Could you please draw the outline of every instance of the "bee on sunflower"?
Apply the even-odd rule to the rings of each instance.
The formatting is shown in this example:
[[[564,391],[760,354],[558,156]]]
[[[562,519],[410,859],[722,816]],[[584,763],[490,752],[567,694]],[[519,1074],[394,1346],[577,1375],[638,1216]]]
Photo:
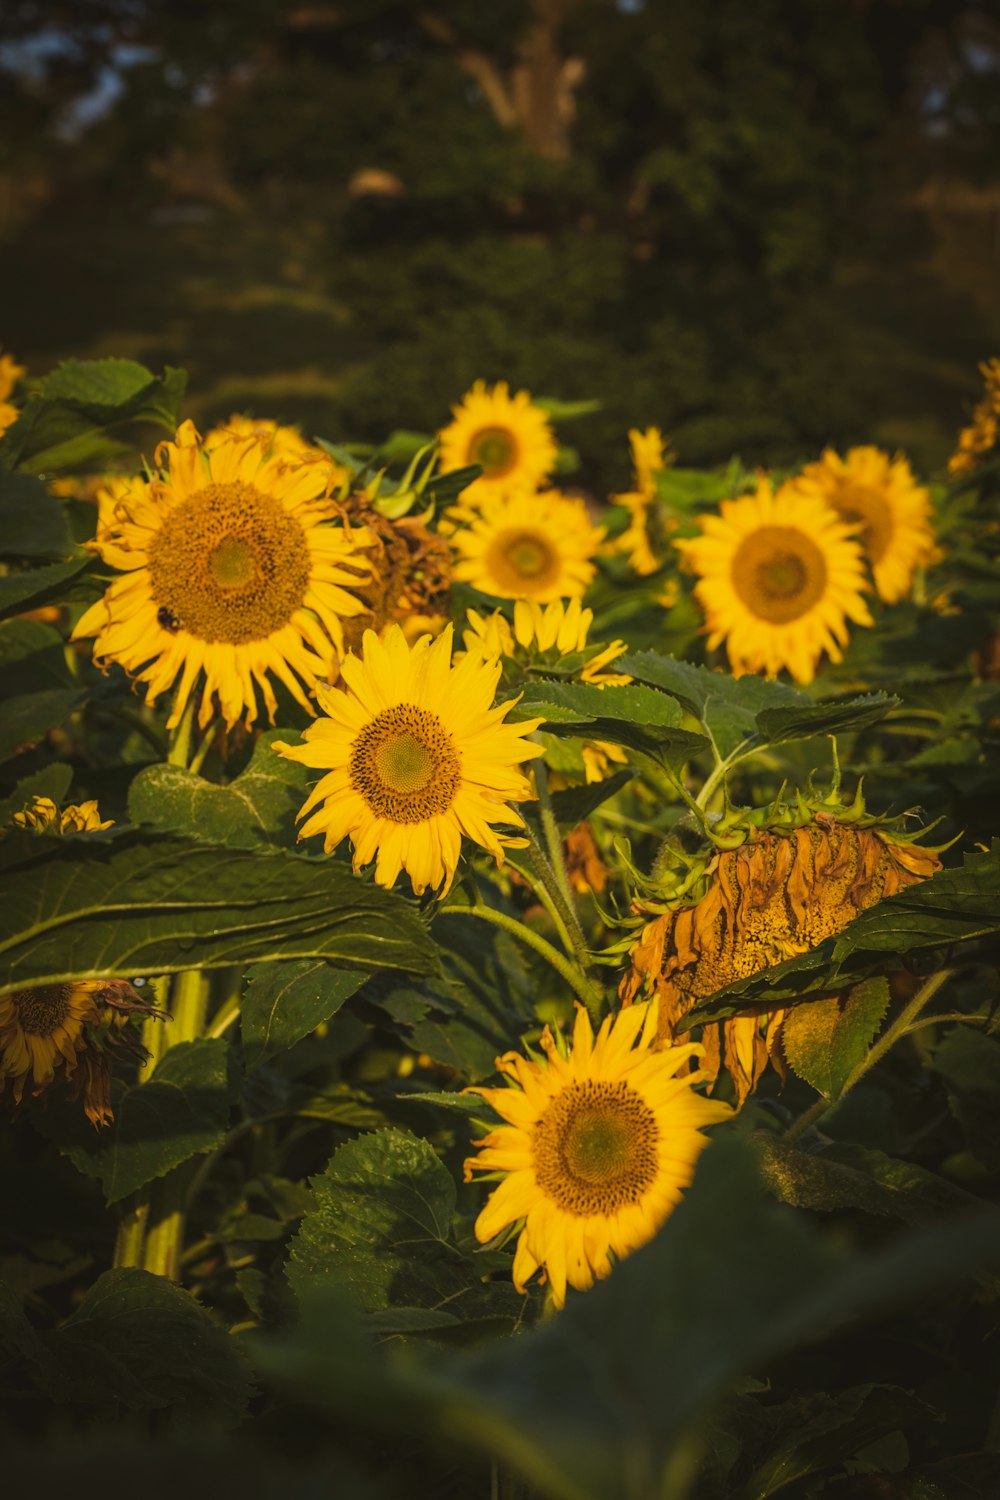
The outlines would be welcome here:
[[[637,898],[633,910],[647,919],[629,951],[630,965],[618,989],[624,1003],[652,995],[659,999],[661,1032],[668,1040],[683,1030],[683,1019],[696,1002],[739,980],[812,948],[844,927],[859,913],[940,869],[939,853],[901,832],[899,819],[889,820],[867,813],[860,791],[849,805],[832,792],[822,799],[799,797],[794,804],[775,803],[758,813],[738,813],[726,821],[726,837],[739,841],[730,849],[711,848],[693,856],[676,855],[651,878],[649,898]],[[769,1061],[784,1074],[780,1043],[785,1011],[735,1017],[703,1030],[707,1073],[714,1079],[723,1065],[730,1072],[740,1103],[753,1090]]]
[[[157,472],[149,479],[122,480],[107,489],[100,506],[97,539],[88,545],[120,574],[77,624],[72,639],[95,638],[94,659],[101,667],[116,661],[146,687],[149,703],[175,687],[175,699],[168,726],[175,727],[200,682],[199,724],[207,729],[218,708],[229,729],[242,718],[250,725],[258,718],[258,690],[272,721],[277,707],[271,679],[276,676],[303,707],[312,712],[304,689],[330,674],[343,645],[343,622],[364,611],[357,589],[371,574],[362,549],[372,541],[366,530],[345,525],[337,502],[330,496],[330,466],[314,462],[289,463],[272,453],[267,435],[221,432],[209,446],[186,421],[172,442],[161,443],[156,452]]]
[[[464,511],[452,511],[451,541],[455,554],[453,577],[497,598],[533,600],[538,603],[582,597],[596,573],[594,560],[605,532],[590,521],[584,502],[551,490],[534,493],[523,490],[505,497],[491,497],[480,502],[470,520]]]
[[[720,513],[700,518],[701,536],[674,542],[689,567],[699,576],[693,592],[704,610],[710,650],[724,642],[734,675],[760,671],[773,678],[785,667],[800,684],[812,681],[824,651],[834,661],[840,661],[848,638],[848,620],[868,626],[873,623],[863,596],[866,587],[863,553],[850,528],[821,500],[786,483],[776,493],[767,478],[760,478],[755,495],[721,502]]]
[[[795,491],[828,506],[843,522],[860,527],[858,539],[871,569],[877,593],[885,603],[895,603],[908,593],[915,569],[934,555],[934,544],[929,491],[917,483],[905,457],[891,457],[875,446],[852,447],[843,458],[829,448],[818,462],[809,464],[790,482]]]
[[[499,831],[494,825],[523,826],[523,820],[512,803],[531,799],[531,787],[519,765],[543,751],[528,738],[542,720],[504,723],[513,701],[493,705],[501,667],[469,652],[453,665],[451,625],[435,641],[426,635],[411,646],[398,626],[391,626],[381,641],[372,630],[365,634],[361,656],[348,655],[340,665],[344,688],[316,688],[324,716],[305,731],[302,745],[274,744],[279,754],[325,772],[301,810],[300,839],[322,832],[328,854],[350,835],[356,871],[375,860],[375,881],[390,887],[404,869],[417,895],[434,888],[442,898],[451,887],[460,858],[463,834],[490,852],[500,866],[506,847],[524,847],[524,840]]]
[[[495,1061],[506,1087],[472,1087],[503,1121],[474,1144],[477,1152],[464,1163],[467,1182],[480,1172],[502,1177],[476,1220],[475,1233],[482,1244],[506,1233],[517,1233],[512,1279],[520,1292],[537,1272],[548,1281],[554,1306],[564,1305],[568,1285],[583,1291],[611,1272],[613,1264],[651,1239],[677,1204],[708,1141],[704,1129],[732,1118],[732,1107],[696,1092],[706,1078],[698,1066],[703,1048],[695,1044],[674,1045],[662,1039],[657,1002],[634,1005],[604,1019],[595,1037],[587,1010],[578,1007],[571,1043],[547,1026],[541,1036],[541,1058],[509,1052]]]
[[[546,412],[532,403],[529,393],[523,390],[511,396],[505,381],[490,387],[478,380],[459,404],[452,408],[454,420],[439,433],[441,470],[445,472],[479,463],[483,472],[463,493],[463,508],[475,507],[483,500],[506,496],[521,489],[535,490],[553,473],[559,450]]]

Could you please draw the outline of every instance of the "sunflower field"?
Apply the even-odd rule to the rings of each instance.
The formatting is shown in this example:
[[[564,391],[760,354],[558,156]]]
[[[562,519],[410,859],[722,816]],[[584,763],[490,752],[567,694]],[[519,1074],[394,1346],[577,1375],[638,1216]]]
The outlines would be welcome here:
[[[983,365],[984,392],[941,475],[916,474],[905,456],[862,445],[768,472],[734,459],[696,470],[657,428],[622,432],[620,492],[596,493],[571,444],[600,403],[545,398],[498,383],[442,395],[438,432],[393,431],[379,447],[245,413],[203,432],[184,416],[185,374],[123,360],[68,361],[41,378],[0,357],[0,660],[3,675],[0,948],[0,1433],[10,1494],[275,1497],[480,1497],[484,1500],[975,1500],[1000,1491],[1000,359]]]

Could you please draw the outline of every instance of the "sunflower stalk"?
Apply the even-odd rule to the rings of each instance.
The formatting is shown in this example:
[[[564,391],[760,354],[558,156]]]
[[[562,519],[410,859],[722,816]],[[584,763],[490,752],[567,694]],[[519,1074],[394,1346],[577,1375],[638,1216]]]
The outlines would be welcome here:
[[[574,899],[566,868],[561,836],[552,806],[544,760],[535,762],[534,771],[539,804],[540,819],[546,847],[542,848],[534,834],[529,829],[530,851],[533,865],[559,911],[568,933],[572,953],[584,971],[588,965],[586,940],[576,912]]]
[[[794,1141],[806,1132],[835,1104],[839,1104],[847,1094],[891,1049],[897,1042],[913,1031],[923,1009],[954,972],[946,968],[929,977],[882,1035],[848,1076],[836,1099],[819,1098],[804,1114],[789,1127],[784,1136],[786,1142]]]
[[[449,908],[453,913],[471,916],[491,923],[514,936],[538,953],[556,970],[586,1007],[593,1020],[599,1021],[603,1018],[605,1007],[603,993],[587,976],[577,964],[571,962],[543,937],[518,920],[478,901],[474,905]]]

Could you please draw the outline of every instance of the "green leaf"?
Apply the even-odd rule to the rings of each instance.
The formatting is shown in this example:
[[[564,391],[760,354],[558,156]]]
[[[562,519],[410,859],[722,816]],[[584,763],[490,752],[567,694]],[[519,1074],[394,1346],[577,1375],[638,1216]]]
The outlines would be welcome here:
[[[951,1028],[935,1051],[931,1066],[944,1080],[952,1113],[962,1127],[969,1150],[994,1171],[1000,1170],[1000,1042],[971,1026],[958,1025]]]
[[[224,1138],[235,1093],[234,1081],[229,1074],[230,1047],[223,1039],[204,1039],[171,1045],[148,1081],[126,1088],[115,1102],[115,1124],[97,1135],[82,1128],[68,1151],[78,1169],[101,1179],[107,1203],[113,1204],[191,1158],[218,1147]]]
[[[838,735],[867,728],[883,719],[889,711],[898,706],[900,700],[880,692],[858,696],[848,695],[813,702],[807,705],[765,708],[757,716],[758,729],[764,743],[777,744],[812,738],[821,735]]]
[[[636,772],[627,767],[598,782],[565,789],[552,794],[552,805],[558,824],[565,829],[573,829],[632,780]]]
[[[166,1279],[141,1270],[120,1268],[103,1273],[65,1324],[48,1339],[76,1399],[105,1407],[121,1406],[134,1411],[169,1410],[188,1421],[204,1421],[206,1414],[231,1426],[240,1419],[254,1388],[249,1368],[237,1342],[208,1316],[191,1295]]]
[[[842,994],[798,1005],[786,1017],[782,1030],[782,1048],[791,1069],[831,1102],[838,1098],[851,1072],[863,1061],[888,1009],[890,995],[887,981],[880,977],[861,982]]]
[[[552,422],[556,423],[573,420],[599,412],[604,405],[600,399],[587,399],[567,401],[552,397],[533,396],[531,404],[545,412]]]
[[[345,967],[373,970],[393,967],[426,974],[438,968],[435,947],[415,908],[400,897],[353,875],[349,867],[329,859],[312,859],[277,850],[266,854],[211,846],[174,836],[127,833],[109,840],[4,840],[7,859],[20,865],[0,910],[0,949],[6,970],[0,990],[76,977],[120,977],[306,957],[327,959]]]
[[[292,1046],[337,1012],[349,997],[357,991],[367,978],[364,972],[335,968],[325,961],[300,960],[289,962],[259,964],[249,972],[249,982],[241,1003],[241,1028],[245,1066],[251,1071]]]
[[[935,1410],[916,1396],[898,1387],[882,1385],[862,1385],[838,1393],[834,1396],[821,1396],[809,1404],[820,1408],[807,1420],[797,1419],[793,1431],[753,1473],[739,1494],[739,1500],[766,1500],[800,1478],[829,1469],[836,1469],[860,1449],[888,1433],[918,1424],[922,1427],[940,1418]]]
[[[12,821],[14,815],[24,809],[37,797],[49,798],[58,805],[64,801],[72,781],[73,774],[71,766],[61,763],[55,763],[20,780],[12,794],[0,802],[0,829],[8,826]]]
[[[528,684],[516,710],[516,718],[525,719],[541,716],[549,732],[607,740],[658,757],[666,753],[683,760],[707,746],[706,738],[680,727],[683,715],[679,703],[671,696],[640,685],[611,685],[601,688],[591,684],[547,681]]]
[[[792,1005],[818,991],[840,989],[871,973],[897,969],[905,956],[912,962],[937,962],[944,968],[963,961],[975,943],[1000,933],[1000,842],[988,852],[967,855],[962,866],[943,870],[860,913],[842,932],[830,937],[810,951],[734,983],[693,1007],[683,1020],[686,1027],[726,1018],[756,1005],[769,1009]]]
[[[65,586],[90,567],[92,560],[88,554],[78,554],[67,561],[54,563],[22,572],[0,577],[0,620],[63,599],[68,591]]]
[[[55,689],[21,695],[6,702],[0,733],[0,762],[7,759],[42,740],[49,730],[59,726],[84,703],[87,694],[81,689]]]
[[[34,473],[98,464],[122,449],[106,435],[127,422],[152,421],[172,432],[177,426],[187,377],[184,371],[167,368],[159,378],[137,363],[123,358],[84,362],[71,360],[63,363],[37,386],[14,424],[0,437],[0,469],[20,468]]]
[[[32,1382],[51,1389],[58,1381],[58,1367],[55,1358],[28,1320],[18,1300],[5,1282],[0,1281],[0,1370],[4,1385],[13,1384],[19,1373],[19,1366],[26,1368]]]
[[[0,556],[7,558],[63,558],[72,546],[64,507],[58,498],[50,493],[44,484],[34,476],[0,471]]]
[[[73,680],[67,665],[62,637],[51,626],[33,620],[9,620],[0,625],[0,693],[5,705],[0,731],[0,760],[7,759],[21,747],[38,741],[52,728],[61,723],[83,703],[86,694]]]
[[[434,1308],[461,1287],[458,1257],[449,1237],[456,1196],[454,1181],[429,1144],[404,1131],[386,1130],[350,1141],[334,1153],[323,1175],[310,1183],[317,1205],[305,1218],[291,1245],[287,1276],[295,1292],[331,1284],[347,1288],[360,1306],[369,1311],[404,1306]]]
[[[289,731],[269,730],[259,737],[248,767],[228,785],[216,785],[182,767],[158,764],[144,768],[132,779],[127,803],[131,822],[164,831],[189,835],[207,843],[250,849],[296,845],[296,817],[306,797],[306,770],[298,763],[279,756],[271,747],[275,739],[288,738]]]

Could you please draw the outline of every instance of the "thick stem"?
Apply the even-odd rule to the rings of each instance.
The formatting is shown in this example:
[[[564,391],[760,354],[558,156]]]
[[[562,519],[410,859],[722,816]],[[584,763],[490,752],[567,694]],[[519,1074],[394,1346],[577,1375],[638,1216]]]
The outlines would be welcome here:
[[[467,915],[486,921],[510,933],[540,954],[561,976],[587,1008],[593,1020],[598,1023],[603,1017],[604,996],[575,965],[571,963],[541,936],[517,920],[482,904],[478,904],[468,907],[453,907],[448,910],[454,914]]]
[[[195,713],[195,700],[193,696],[189,696],[179,721],[172,732],[167,758],[168,764],[187,768],[190,756]]]
[[[807,1130],[834,1104],[839,1103],[870,1069],[878,1063],[898,1041],[914,1029],[914,1023],[926,1005],[951,976],[952,970],[943,970],[928,978],[892,1023],[848,1076],[837,1098],[829,1100],[822,1098],[816,1100],[809,1110],[789,1127],[784,1136],[786,1142],[795,1140]]]
[[[113,1263],[114,1267],[139,1267],[143,1266],[145,1236],[149,1213],[149,1195],[141,1194],[136,1196],[130,1207],[125,1210],[120,1221],[116,1239]]]

